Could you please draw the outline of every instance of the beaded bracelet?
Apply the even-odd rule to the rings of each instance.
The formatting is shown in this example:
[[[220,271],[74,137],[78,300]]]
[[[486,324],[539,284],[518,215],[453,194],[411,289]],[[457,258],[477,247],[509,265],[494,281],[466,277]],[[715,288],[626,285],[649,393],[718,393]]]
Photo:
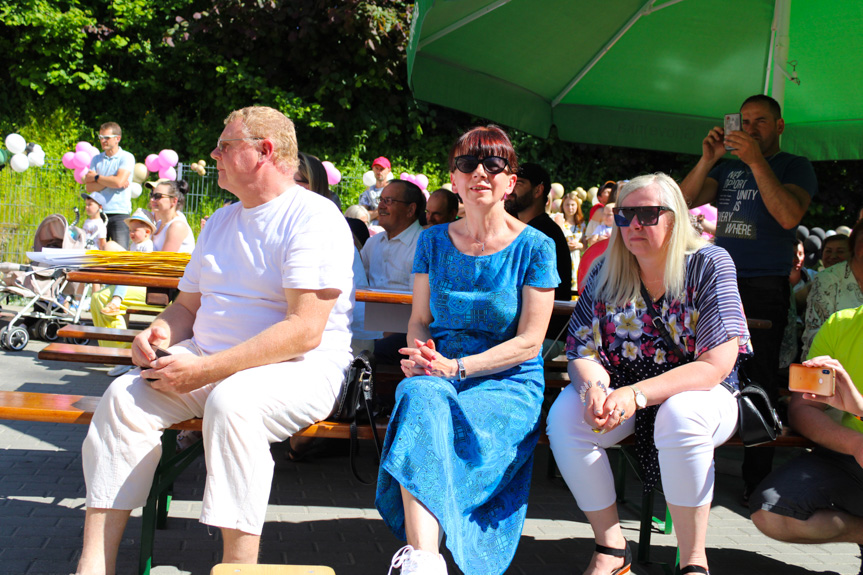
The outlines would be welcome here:
[[[593,382],[589,380],[582,383],[579,389],[579,394],[583,405],[586,405],[586,394],[589,389],[593,387],[598,387],[604,391],[607,396],[608,392],[607,386],[600,381]]]

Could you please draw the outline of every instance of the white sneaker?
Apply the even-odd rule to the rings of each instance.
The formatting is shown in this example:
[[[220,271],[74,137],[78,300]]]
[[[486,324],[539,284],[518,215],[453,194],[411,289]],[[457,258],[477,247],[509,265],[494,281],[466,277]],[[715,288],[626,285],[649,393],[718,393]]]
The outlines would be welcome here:
[[[117,377],[126,373],[134,368],[136,366],[122,365],[118,365],[113,368],[106,373],[110,377]]]
[[[447,570],[446,563],[442,555],[427,551],[418,550],[410,545],[406,545],[397,552],[393,557],[388,575],[392,573],[392,568],[399,568],[401,575],[447,575]]]

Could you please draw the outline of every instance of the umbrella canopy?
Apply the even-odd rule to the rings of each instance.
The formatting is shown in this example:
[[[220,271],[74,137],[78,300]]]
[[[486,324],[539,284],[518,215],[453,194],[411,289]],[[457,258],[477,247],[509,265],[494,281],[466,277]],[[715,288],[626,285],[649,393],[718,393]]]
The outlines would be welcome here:
[[[863,85],[863,0],[416,0],[408,57],[409,82],[416,98],[471,113],[544,138],[555,124],[560,138],[577,142],[699,154],[701,141],[711,127],[721,125],[724,114],[738,111],[745,97],[766,92],[782,104],[786,128],[781,148],[814,159],[863,159],[863,100],[858,93]]]

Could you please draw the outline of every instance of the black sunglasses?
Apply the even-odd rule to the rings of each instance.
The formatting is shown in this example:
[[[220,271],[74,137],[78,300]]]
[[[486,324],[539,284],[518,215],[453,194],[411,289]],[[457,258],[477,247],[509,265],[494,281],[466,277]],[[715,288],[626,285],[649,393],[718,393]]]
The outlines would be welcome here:
[[[616,207],[612,208],[615,223],[617,227],[629,227],[636,216],[642,226],[653,226],[657,225],[660,214],[664,211],[674,212],[672,209],[664,206],[640,206],[638,207]]]
[[[463,173],[470,174],[474,172],[480,163],[483,165],[485,171],[490,175],[495,175],[504,171],[508,166],[508,162],[505,158],[497,156],[490,156],[480,159],[473,155],[462,155],[455,158],[454,162],[457,169]]]
[[[161,199],[166,197],[173,198],[174,196],[169,194],[157,193],[151,193],[150,195],[151,199],[157,200],[161,200]]]

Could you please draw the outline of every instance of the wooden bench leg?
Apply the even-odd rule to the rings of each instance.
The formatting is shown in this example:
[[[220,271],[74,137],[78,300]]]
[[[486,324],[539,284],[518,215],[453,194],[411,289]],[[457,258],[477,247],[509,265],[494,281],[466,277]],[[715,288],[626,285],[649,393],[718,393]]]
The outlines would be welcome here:
[[[156,528],[164,528],[166,523],[168,510],[170,503],[173,483],[177,476],[191,464],[203,451],[203,441],[200,440],[180,453],[176,453],[176,441],[178,430],[164,430],[162,437],[162,454],[154,476],[149,496],[142,513],[142,529],[139,562],[139,575],[149,575],[152,565],[152,561],[155,533]]]

